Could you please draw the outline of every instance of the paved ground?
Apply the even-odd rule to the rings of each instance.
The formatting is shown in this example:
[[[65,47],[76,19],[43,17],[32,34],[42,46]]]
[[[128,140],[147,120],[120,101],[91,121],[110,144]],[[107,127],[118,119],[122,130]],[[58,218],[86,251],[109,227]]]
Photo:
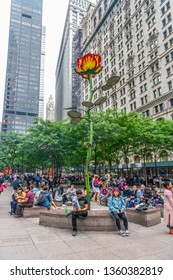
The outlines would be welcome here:
[[[34,259],[54,260],[56,259],[61,260],[94,259],[92,260],[107,259],[113,260],[116,259],[127,259],[132,260],[139,259],[152,260],[156,259],[171,260],[173,259],[173,252],[172,248],[173,236],[169,235],[166,227],[163,222],[159,225],[147,228],[130,223],[129,225],[130,237],[122,237],[117,234],[119,233],[109,232],[105,233],[99,232],[79,232],[76,237],[71,237],[71,231],[57,229],[45,227],[38,225],[38,219],[23,219],[25,218],[16,219],[8,214],[9,209],[9,203],[11,199],[11,187],[9,187],[0,195],[0,260],[21,260]]]

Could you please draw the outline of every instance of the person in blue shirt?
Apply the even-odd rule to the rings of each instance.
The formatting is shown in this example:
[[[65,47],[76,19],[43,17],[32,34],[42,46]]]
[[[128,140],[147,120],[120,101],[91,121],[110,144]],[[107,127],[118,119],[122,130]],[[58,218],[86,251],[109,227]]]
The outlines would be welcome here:
[[[48,190],[48,186],[43,186],[42,190],[41,190],[38,198],[38,202],[37,205],[47,207],[48,210],[50,210],[50,207],[52,202],[52,198]],[[40,198],[40,202],[39,200]]]
[[[116,186],[113,190],[111,198],[110,196],[108,202],[109,211],[114,219],[116,223],[116,225],[119,231],[121,236],[127,236],[129,235],[128,226],[128,221],[127,217],[125,213],[126,207],[123,197],[120,195],[120,191]],[[122,230],[121,229],[120,219],[122,219],[124,224],[125,230],[125,232]]]
[[[144,196],[145,185],[141,184],[140,188],[137,192],[137,202],[139,203],[143,200]]]
[[[41,180],[40,175],[37,173],[36,177],[35,175],[36,186],[38,189],[39,185],[39,184]]]

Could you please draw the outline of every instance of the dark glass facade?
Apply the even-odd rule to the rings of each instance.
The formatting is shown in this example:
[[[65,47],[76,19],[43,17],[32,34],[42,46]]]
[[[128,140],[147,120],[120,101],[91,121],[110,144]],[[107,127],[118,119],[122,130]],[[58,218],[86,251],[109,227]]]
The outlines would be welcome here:
[[[11,0],[11,14],[10,21],[9,40],[5,89],[2,123],[2,131],[20,132],[25,133],[28,129],[30,124],[34,118],[38,116],[39,104],[40,80],[41,47],[42,25],[42,0]]]

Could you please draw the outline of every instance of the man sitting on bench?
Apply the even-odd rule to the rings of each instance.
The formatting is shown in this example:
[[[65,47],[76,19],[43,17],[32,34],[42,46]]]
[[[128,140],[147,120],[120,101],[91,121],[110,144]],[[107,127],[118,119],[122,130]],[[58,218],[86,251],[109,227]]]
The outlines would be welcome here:
[[[77,190],[76,192],[76,196],[74,197],[72,201],[73,207],[73,211],[72,211],[68,214],[67,215],[68,217],[71,213],[72,217],[72,226],[73,230],[72,232],[72,236],[76,236],[77,232],[77,218],[83,217],[87,217],[88,213],[88,201],[87,197],[84,197],[82,193],[82,190]]]

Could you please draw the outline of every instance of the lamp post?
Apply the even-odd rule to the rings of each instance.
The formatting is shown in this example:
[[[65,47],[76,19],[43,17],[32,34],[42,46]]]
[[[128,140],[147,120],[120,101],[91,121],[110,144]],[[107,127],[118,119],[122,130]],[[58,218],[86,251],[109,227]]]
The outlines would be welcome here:
[[[102,70],[103,67],[100,65],[101,61],[101,57],[99,55],[95,54],[90,54],[90,53],[82,57],[78,58],[78,68],[74,70],[83,77],[83,78],[88,79],[90,87],[90,93],[89,100],[87,101],[83,101],[82,104],[86,109],[85,111],[84,109],[85,114],[83,118],[87,120],[89,124],[89,141],[87,149],[87,154],[85,166],[85,183],[89,205],[90,208],[90,194],[89,173],[89,166],[91,158],[92,151],[93,145],[93,121],[91,117],[91,111],[93,108],[102,104],[106,101],[107,97],[105,96],[101,97],[94,102],[95,103],[92,102],[93,96],[93,94],[98,88],[93,91],[92,86],[92,77],[93,77]],[[120,81],[120,77],[115,74],[113,74],[107,81],[107,83],[100,88],[104,91],[105,91],[111,88]],[[82,119],[82,115],[81,114],[77,109],[72,109],[74,110],[68,111],[67,115],[71,118],[71,124],[75,124],[79,123]]]

